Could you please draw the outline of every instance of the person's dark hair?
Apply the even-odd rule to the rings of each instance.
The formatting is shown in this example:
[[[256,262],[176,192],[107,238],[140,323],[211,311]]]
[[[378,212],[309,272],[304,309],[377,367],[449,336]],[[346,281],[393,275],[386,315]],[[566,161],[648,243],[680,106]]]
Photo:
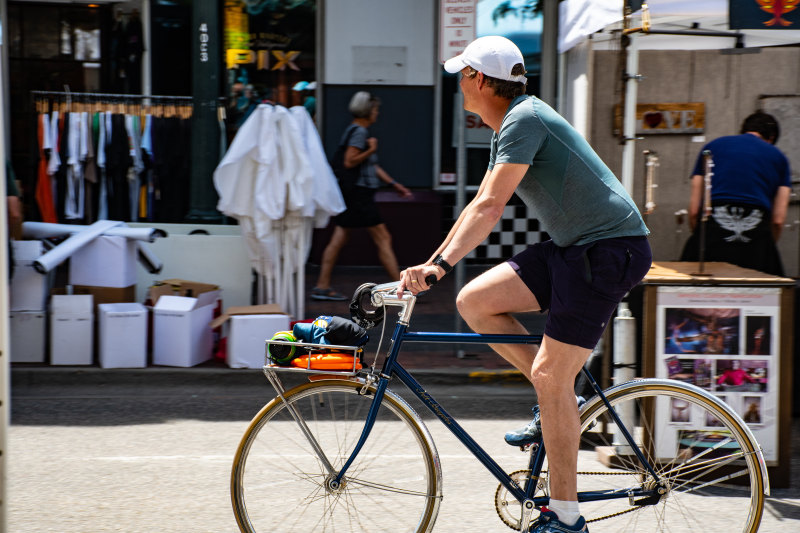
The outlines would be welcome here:
[[[484,73],[487,85],[492,88],[497,96],[503,98],[512,99],[524,94],[526,89],[526,83],[503,80],[489,76]],[[525,75],[526,71],[523,64],[518,63],[512,68],[511,75]],[[470,78],[474,77],[478,71],[469,66],[469,73],[466,75]]]
[[[374,107],[380,104],[380,99],[365,91],[359,91],[353,95],[348,106],[350,113],[356,118],[368,118],[370,115]]]
[[[742,124],[741,133],[754,132],[758,133],[763,139],[773,144],[777,142],[780,132],[779,125],[776,119],[771,115],[759,110],[746,118]]]

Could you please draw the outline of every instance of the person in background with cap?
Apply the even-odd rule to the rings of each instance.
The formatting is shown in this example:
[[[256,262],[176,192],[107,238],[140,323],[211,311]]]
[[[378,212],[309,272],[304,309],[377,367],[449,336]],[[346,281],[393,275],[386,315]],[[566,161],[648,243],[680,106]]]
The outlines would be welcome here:
[[[779,124],[773,116],[759,110],[744,119],[740,135],[721,136],[705,145],[698,156],[691,180],[691,191],[689,209],[689,223],[693,233],[684,246],[681,261],[699,261],[699,232],[704,192],[704,151],[710,151],[713,162],[710,203],[712,210],[705,227],[704,257],[705,261],[720,261],[778,276],[785,276],[781,258],[776,245],[786,219],[791,191],[791,176],[789,160],[775,145],[779,135]]]
[[[457,296],[457,309],[475,333],[529,334],[513,314],[549,310],[541,346],[518,344],[492,345],[493,349],[526,375],[534,386],[539,400],[533,421],[524,428],[506,433],[507,443],[522,446],[544,440],[549,462],[549,503],[531,527],[530,532],[588,532],[577,503],[577,459],[579,443],[579,418],[573,382],[602,334],[618,303],[648,272],[652,258],[645,225],[633,200],[584,138],[563,118],[537,97],[525,95],[526,81],[523,57],[517,46],[504,37],[486,36],[469,43],[463,53],[445,62],[445,71],[461,74],[460,86],[466,110],[476,113],[493,129],[489,165],[475,198],[464,208],[445,239],[428,262],[402,271],[397,293],[408,290],[415,294],[428,289],[428,275],[439,279],[487,237],[498,222],[509,199],[516,192],[552,239],[530,245],[526,250],[487,271],[468,283]]]
[[[349,108],[354,120],[343,133],[339,145],[344,148],[344,168],[357,170],[353,183],[344,183],[341,177],[339,183],[347,209],[335,218],[335,226],[331,239],[323,252],[318,280],[311,293],[311,299],[341,301],[348,299],[330,287],[332,272],[341,250],[349,239],[350,230],[354,228],[366,228],[377,248],[379,260],[392,279],[399,279],[399,265],[393,250],[391,234],[382,219],[374,198],[376,190],[383,184],[393,187],[402,198],[409,198],[413,196],[410,190],[392,178],[378,163],[378,139],[369,135],[368,127],[376,122],[379,112],[380,100],[366,91],[359,91],[350,99]]]

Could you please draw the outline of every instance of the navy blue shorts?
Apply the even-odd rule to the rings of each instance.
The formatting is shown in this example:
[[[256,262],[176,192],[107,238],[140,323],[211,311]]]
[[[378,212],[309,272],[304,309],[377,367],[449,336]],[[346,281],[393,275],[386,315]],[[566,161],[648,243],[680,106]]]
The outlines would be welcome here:
[[[558,247],[551,241],[534,244],[508,261],[537,299],[542,311],[549,310],[544,333],[557,341],[590,349],[595,347],[616,307],[630,289],[634,287],[647,273],[652,263],[652,255],[647,238],[642,236],[604,239],[580,246]]]

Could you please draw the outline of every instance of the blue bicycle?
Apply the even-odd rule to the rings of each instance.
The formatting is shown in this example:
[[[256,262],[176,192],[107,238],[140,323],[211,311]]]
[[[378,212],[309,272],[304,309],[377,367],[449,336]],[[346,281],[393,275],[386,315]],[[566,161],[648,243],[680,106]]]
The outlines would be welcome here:
[[[386,307],[399,306],[398,318],[383,364],[360,369],[358,348],[282,342],[311,356],[324,350],[351,351],[354,367],[341,371],[278,367],[268,359],[263,370],[278,394],[252,420],[237,449],[231,475],[231,497],[235,516],[241,532],[432,532],[442,498],[442,474],[437,449],[422,419],[389,385],[400,380],[433,413],[500,482],[494,496],[497,513],[504,524],[516,531],[527,531],[539,508],[549,503],[548,464],[543,443],[530,445],[519,470],[507,474],[398,361],[404,342],[447,343],[540,343],[541,336],[496,335],[416,332],[408,330],[417,297],[407,293],[398,299],[393,284],[362,286],[356,294],[357,310],[373,324],[382,320]],[[769,486],[763,455],[749,428],[729,406],[702,389],[682,382],[663,379],[638,379],[602,390],[586,369],[582,371],[596,393],[581,407],[581,448],[578,465],[578,489],[583,517],[604,531],[623,532],[662,531],[757,532]],[[280,372],[307,372],[310,381],[285,391]],[[726,512],[709,518],[709,506],[724,500]]]

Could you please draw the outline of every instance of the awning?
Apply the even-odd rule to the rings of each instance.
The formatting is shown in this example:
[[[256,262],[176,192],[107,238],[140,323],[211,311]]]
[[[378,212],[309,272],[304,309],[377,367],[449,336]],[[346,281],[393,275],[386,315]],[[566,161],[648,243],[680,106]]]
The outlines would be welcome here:
[[[800,30],[730,30],[728,26],[728,0],[652,0],[648,2],[653,31],[707,31],[730,33],[728,37],[636,33],[637,47],[641,49],[680,49],[685,50],[734,48],[738,44],[734,34],[741,34],[741,44],[745,47],[777,46],[800,43]],[[565,0],[560,3],[559,36],[559,52],[565,52],[591,35],[595,49],[617,49],[619,45],[619,32],[622,26],[623,0]],[[640,13],[633,16],[632,26],[640,26]]]

